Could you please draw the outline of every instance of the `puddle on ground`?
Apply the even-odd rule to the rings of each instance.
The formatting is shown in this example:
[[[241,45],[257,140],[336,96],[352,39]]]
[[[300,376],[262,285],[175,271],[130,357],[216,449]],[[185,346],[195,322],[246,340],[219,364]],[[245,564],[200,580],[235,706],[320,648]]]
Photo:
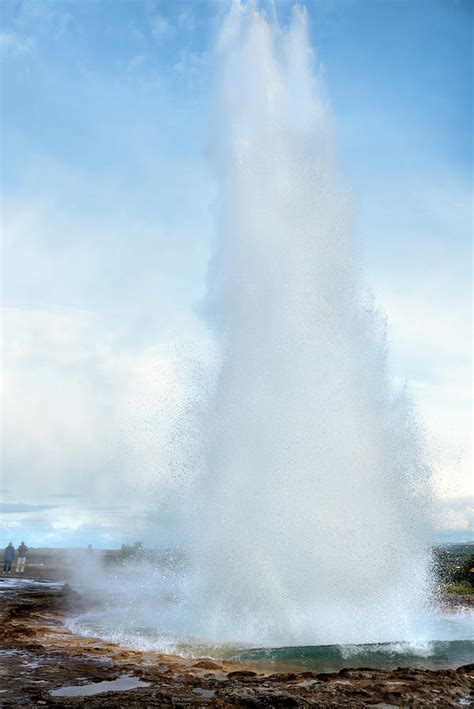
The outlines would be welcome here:
[[[122,675],[115,680],[109,681],[104,681],[82,685],[75,685],[65,686],[50,692],[51,696],[90,696],[105,692],[118,691],[127,691],[150,686],[150,684],[137,679],[135,677],[127,675]]]
[[[14,649],[10,649],[6,650],[2,650],[2,656],[19,655],[24,655],[25,653],[23,651]]]
[[[197,694],[205,698],[211,698],[215,695],[215,691],[213,690],[207,690],[203,688],[195,688],[191,691],[195,694]]]
[[[40,667],[42,663],[40,660],[31,661],[27,660],[25,660],[21,662],[22,666],[28,669],[36,669]]]

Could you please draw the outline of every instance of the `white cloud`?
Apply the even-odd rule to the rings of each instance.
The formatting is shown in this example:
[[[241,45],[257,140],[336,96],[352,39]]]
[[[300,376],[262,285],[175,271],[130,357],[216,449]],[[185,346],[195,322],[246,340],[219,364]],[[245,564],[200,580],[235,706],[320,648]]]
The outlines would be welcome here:
[[[142,54],[138,54],[129,59],[127,65],[127,69],[132,72],[139,70],[147,63],[147,59],[146,55]]]
[[[195,15],[191,11],[189,8],[186,8],[180,12],[177,17],[177,25],[183,30],[191,32],[195,29],[196,21]]]
[[[427,441],[432,461],[436,494],[441,498],[457,498],[472,494],[472,322],[470,261],[471,253],[466,231],[470,226],[468,196],[461,185],[445,183],[443,188],[428,181],[425,185],[409,185],[413,193],[409,199],[414,200],[411,224],[399,224],[393,214],[394,227],[389,223],[384,231],[380,223],[371,225],[373,250],[377,257],[372,266],[377,298],[386,313],[389,325],[389,354],[395,377],[408,380],[426,428]],[[380,235],[376,246],[374,234]]]
[[[38,34],[44,29],[50,37],[59,37],[64,33],[73,25],[74,21],[73,15],[63,4],[52,2],[40,2],[36,0],[23,0],[19,3],[15,17],[15,25],[20,28]]]
[[[422,417],[426,426],[427,440],[432,459],[437,494],[442,497],[457,497],[472,493],[472,394],[471,390],[472,372],[471,336],[469,305],[465,300],[450,296],[450,292],[440,288],[438,297],[427,298],[423,292],[423,284],[411,283],[407,290],[400,288],[398,293],[382,291],[380,299],[388,318],[390,333],[390,354],[395,374],[400,378],[407,379],[414,394]]]
[[[449,531],[454,530],[466,533],[466,538],[474,537],[474,496],[468,496],[438,501],[438,529],[442,531]]]
[[[32,54],[34,47],[34,43],[31,38],[25,37],[11,31],[7,32],[0,32],[0,56],[5,57],[19,57]]]
[[[174,71],[179,74],[186,74],[190,86],[192,85],[204,75],[205,66],[209,58],[208,53],[191,52],[186,49],[182,49],[179,53],[179,59],[173,66]]]
[[[155,40],[159,41],[172,33],[173,27],[169,20],[169,19],[158,13],[156,13],[150,17],[150,27],[152,36]]]
[[[21,527],[21,523],[17,520],[10,520],[4,519],[6,520],[0,520],[0,529],[2,529],[6,532],[11,529],[15,529]]]
[[[195,341],[200,341],[202,329],[191,309],[200,292],[207,254],[200,231],[138,221],[124,213],[111,215],[106,224],[92,207],[87,213],[68,208],[80,189],[81,176],[59,166],[34,166],[43,187],[51,182],[64,188],[64,196],[46,191],[43,199],[5,198],[3,202],[3,254],[9,270],[4,270],[2,325],[3,352],[2,359],[3,398],[1,487],[4,498],[19,509],[3,516],[8,530],[14,522],[18,533],[35,544],[80,545],[87,541],[114,545],[147,536],[160,526],[160,538],[176,542],[176,509],[168,501],[180,458],[174,445],[175,425],[188,392],[186,360],[196,354]],[[19,512],[21,505],[54,503],[57,508],[30,515]],[[149,507],[160,510],[158,515],[149,516]],[[126,517],[117,507],[127,505]],[[109,214],[107,203],[100,205]]]
[[[53,310],[66,309],[98,314],[107,319],[107,329],[133,342],[175,341],[177,332],[184,333],[183,339],[197,337],[201,328],[191,309],[202,293],[207,257],[206,234],[200,224],[194,229],[169,226],[138,219],[125,214],[97,214],[91,204],[87,215],[63,208],[81,178],[60,170],[55,177],[62,186],[69,180],[63,200],[45,195],[43,199],[4,199],[2,204],[3,256],[8,268],[3,271],[3,297],[5,303],[27,309]],[[102,208],[109,210],[112,200],[106,197]],[[126,202],[126,194],[119,197]],[[100,183],[96,189],[100,195]]]
[[[174,418],[178,414],[182,395],[173,350],[164,345],[148,347],[138,353],[121,346],[94,313],[67,310],[47,311],[13,308],[3,310],[3,412],[2,483],[16,499],[25,502],[47,502],[53,494],[76,494],[90,503],[121,500],[131,494],[140,494],[145,487],[158,489],[169,474],[169,462],[166,456],[166,447]]]

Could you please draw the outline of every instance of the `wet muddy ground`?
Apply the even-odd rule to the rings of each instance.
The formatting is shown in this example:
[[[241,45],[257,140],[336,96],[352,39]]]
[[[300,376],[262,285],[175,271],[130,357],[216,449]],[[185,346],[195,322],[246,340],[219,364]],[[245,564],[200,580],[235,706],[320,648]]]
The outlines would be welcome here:
[[[96,639],[76,636],[65,628],[63,621],[68,615],[85,609],[84,598],[68,586],[32,583],[15,586],[0,580],[0,647],[2,655],[0,671],[0,706],[5,707],[95,707],[126,708],[210,706],[222,707],[373,707],[388,709],[395,707],[453,707],[474,706],[474,664],[451,670],[434,671],[405,668],[389,671],[366,668],[342,670],[336,673],[258,673],[246,666],[208,660],[186,660],[153,652],[139,652]]]

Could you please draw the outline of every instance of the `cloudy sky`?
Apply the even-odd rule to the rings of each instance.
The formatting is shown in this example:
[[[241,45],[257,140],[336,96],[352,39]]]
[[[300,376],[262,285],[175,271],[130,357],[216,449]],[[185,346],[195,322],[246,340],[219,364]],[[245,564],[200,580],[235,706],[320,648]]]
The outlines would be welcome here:
[[[185,365],[206,347],[206,333],[196,308],[205,291],[206,271],[213,231],[214,178],[208,163],[216,35],[229,6],[228,1],[113,0],[5,0],[2,5],[2,216],[3,236],[2,284],[3,380],[0,545],[25,538],[31,545],[71,546],[88,544],[111,546],[141,538],[177,543],[170,481],[181,461],[177,452],[183,410],[189,405]],[[409,383],[424,422],[438,501],[438,538],[468,539],[471,514],[471,198],[471,3],[466,0],[312,0],[308,3],[311,38],[333,112],[338,160],[356,209],[356,237],[363,245],[367,277],[388,320],[393,377]],[[286,24],[292,4],[275,2],[279,22]]]

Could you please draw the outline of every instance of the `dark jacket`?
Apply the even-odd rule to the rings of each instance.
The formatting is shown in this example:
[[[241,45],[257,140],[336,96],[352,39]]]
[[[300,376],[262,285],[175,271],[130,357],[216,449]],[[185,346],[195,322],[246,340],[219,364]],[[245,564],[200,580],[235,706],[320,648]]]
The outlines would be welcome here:
[[[5,548],[4,555],[4,560],[7,561],[11,561],[14,559],[15,551],[13,545],[9,545]]]
[[[19,557],[26,557],[28,548],[25,544],[21,544],[18,549],[18,551]]]

